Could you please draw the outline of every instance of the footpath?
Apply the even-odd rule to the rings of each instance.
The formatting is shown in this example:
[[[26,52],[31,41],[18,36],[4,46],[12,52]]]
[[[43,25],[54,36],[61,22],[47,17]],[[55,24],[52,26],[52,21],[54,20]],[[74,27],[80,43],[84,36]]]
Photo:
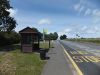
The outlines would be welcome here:
[[[45,65],[41,75],[75,75],[71,65],[68,59],[63,50],[63,49],[58,41],[55,41],[54,44],[54,48],[50,49],[48,53],[47,54],[48,57],[50,57],[49,61],[48,59],[46,64],[47,65]]]

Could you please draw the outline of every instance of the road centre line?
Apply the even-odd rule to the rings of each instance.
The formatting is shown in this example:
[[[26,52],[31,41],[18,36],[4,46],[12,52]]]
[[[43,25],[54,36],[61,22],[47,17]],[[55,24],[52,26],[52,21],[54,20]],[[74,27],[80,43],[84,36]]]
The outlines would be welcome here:
[[[80,75],[84,75],[75,62],[66,50],[62,44],[61,45],[65,53],[68,57],[72,64],[75,68],[78,74]]]

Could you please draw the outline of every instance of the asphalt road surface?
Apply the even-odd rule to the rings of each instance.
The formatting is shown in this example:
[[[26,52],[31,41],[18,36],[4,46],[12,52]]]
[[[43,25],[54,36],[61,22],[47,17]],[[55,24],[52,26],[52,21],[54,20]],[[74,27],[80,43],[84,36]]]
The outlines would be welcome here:
[[[83,74],[84,75],[100,75],[100,45],[87,43],[83,43],[68,41],[60,41],[60,42],[64,47],[68,53],[74,61],[80,70]]]

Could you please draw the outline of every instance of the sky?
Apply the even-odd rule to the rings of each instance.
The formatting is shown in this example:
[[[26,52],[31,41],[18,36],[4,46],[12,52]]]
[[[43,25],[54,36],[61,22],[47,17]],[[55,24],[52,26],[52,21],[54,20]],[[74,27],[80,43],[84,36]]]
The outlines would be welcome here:
[[[56,32],[60,35],[58,36],[65,34],[70,38],[75,38],[77,33],[80,37],[89,38],[100,38],[100,0],[10,0],[11,6],[14,8],[9,10],[11,12],[10,16],[14,17],[16,20],[18,24],[16,28],[15,29],[17,32],[21,30],[26,27],[34,27],[38,29],[38,30],[42,32],[44,30],[42,29],[47,29],[49,34],[50,33]]]

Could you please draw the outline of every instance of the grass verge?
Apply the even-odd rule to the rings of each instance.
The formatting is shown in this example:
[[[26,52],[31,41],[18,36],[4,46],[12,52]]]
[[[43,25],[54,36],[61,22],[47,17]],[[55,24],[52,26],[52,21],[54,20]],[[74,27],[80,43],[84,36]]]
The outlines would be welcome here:
[[[100,38],[82,38],[84,39],[76,38],[78,39],[75,38],[73,39],[67,39],[65,40],[72,41],[82,42],[86,42],[93,43],[100,44]]]
[[[49,41],[45,41],[47,42],[40,42],[40,48],[47,49],[49,49]],[[50,48],[53,48],[54,47],[52,42],[50,42]]]
[[[1,56],[0,57],[0,75],[41,75],[41,72],[45,63],[47,62],[45,61],[40,60],[39,54],[37,53],[21,53],[20,50],[16,50],[14,51],[10,51],[5,54]]]
[[[41,75],[42,70],[44,65],[45,65],[46,61],[41,60],[39,54],[40,53],[34,53],[36,52],[32,53],[22,53],[20,50],[20,48],[17,49],[17,46],[12,46],[14,47],[10,46],[9,47],[5,48],[7,47],[3,47],[8,51],[6,53],[2,54],[0,54],[0,75]],[[42,41],[40,44],[40,48],[47,49],[49,48],[49,43],[47,42],[43,43]],[[53,47],[53,44],[51,44],[51,47]],[[3,48],[0,48],[1,51]]]

